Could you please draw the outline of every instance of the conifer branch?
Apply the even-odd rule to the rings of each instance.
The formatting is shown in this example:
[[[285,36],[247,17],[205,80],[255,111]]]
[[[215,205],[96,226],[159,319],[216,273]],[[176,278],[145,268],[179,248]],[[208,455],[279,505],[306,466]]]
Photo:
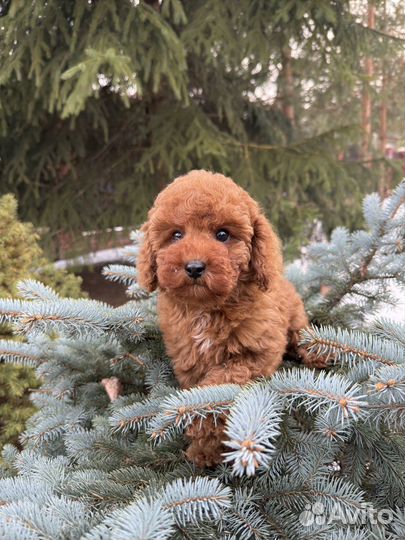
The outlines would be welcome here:
[[[23,280],[18,283],[17,287],[18,291],[18,295],[25,300],[51,301],[58,301],[60,297],[51,287],[47,286],[40,282],[35,280]]]
[[[253,475],[258,467],[268,467],[270,459],[275,450],[274,442],[280,433],[282,402],[278,396],[274,394],[263,384],[259,383],[245,389],[238,395],[227,420],[227,426],[225,432],[229,438],[224,444],[233,450],[224,454],[226,462],[233,462],[233,472],[238,475],[245,473],[249,476]]]
[[[210,479],[206,477],[197,477],[189,480],[179,479],[154,492],[151,499],[143,498],[122,509],[116,511],[99,525],[85,536],[86,540],[96,540],[98,531],[103,531],[106,526],[118,536],[125,535],[134,538],[153,540],[169,538],[174,532],[174,523],[182,527],[187,525],[198,524],[207,520],[215,522],[220,519],[222,511],[230,506],[230,488],[222,486],[217,479]]]
[[[368,361],[391,366],[400,364],[405,361],[404,351],[393,343],[382,339],[375,335],[362,332],[323,326],[320,327],[312,326],[301,332],[301,344],[305,346],[309,352],[319,357],[324,357],[332,363],[346,363],[351,366],[360,361]]]
[[[376,256],[381,245],[381,239],[387,232],[389,224],[393,220],[399,209],[405,203],[405,181],[403,181],[395,190],[386,203],[386,207],[382,207],[382,200],[380,204],[382,215],[377,225],[372,232],[372,242],[368,249],[368,251],[363,258],[361,266],[351,272],[350,280],[344,288],[326,300],[326,308],[331,310],[340,303],[340,302],[352,289],[354,285],[363,283],[369,280],[379,279],[379,276],[371,276],[368,269]],[[364,206],[366,209],[368,201],[371,196],[364,201]]]
[[[27,303],[20,300],[6,299],[2,299],[0,303],[0,324],[11,323],[18,319]]]
[[[298,498],[304,501],[308,496],[313,497],[323,502],[326,507],[325,512],[329,514],[333,504],[338,503],[344,508],[348,515],[352,515],[356,512],[365,512],[364,504],[364,494],[362,490],[341,478],[334,478],[320,477],[315,479],[312,483],[306,485],[298,484],[297,481],[291,478],[283,479],[278,479],[271,484],[268,496],[269,500],[283,501],[289,506],[294,499]]]
[[[180,479],[170,484],[164,488],[162,500],[165,508],[173,511],[177,522],[181,525],[185,525],[188,523],[197,523],[208,519],[218,521],[221,516],[221,510],[230,506],[230,498],[231,492],[229,488],[221,485],[217,479],[210,479],[206,477],[196,477],[198,478],[188,480]]]
[[[364,217],[369,230],[356,231],[350,234],[345,228],[340,227],[333,231],[330,242],[313,244],[307,249],[308,259],[305,271],[297,264],[289,267],[288,274],[300,291],[314,320],[320,322],[349,327],[359,327],[367,312],[374,308],[379,303],[397,300],[389,288],[392,282],[405,285],[405,255],[403,237],[405,222],[405,215],[403,211],[405,199],[405,180],[398,186],[390,197],[382,201],[376,193],[365,198],[363,206]]]
[[[268,516],[264,517],[259,508],[259,499],[255,493],[246,489],[237,488],[234,493],[231,507],[225,512],[223,521],[220,525],[222,531],[226,530],[229,531],[239,538],[243,539],[252,538],[255,540],[264,540],[270,537],[270,529]],[[280,535],[281,539],[284,536]]]
[[[363,409],[366,403],[358,385],[351,382],[338,374],[321,372],[316,375],[313,370],[305,368],[298,371],[292,370],[276,373],[268,383],[269,388],[285,398],[290,409],[297,405],[302,407],[310,413],[315,413],[325,406],[325,412],[335,412],[342,422],[350,418],[355,419],[359,417],[364,413]]]
[[[159,414],[152,420],[147,430],[153,440],[158,441],[165,439],[170,435],[183,430],[197,418],[203,419],[209,415],[213,415],[214,419],[229,410],[234,401],[236,395],[241,389],[240,385],[228,384],[214,386],[198,387],[187,390],[178,391],[165,399],[161,403]]]
[[[372,322],[370,330],[378,335],[383,338],[393,340],[401,346],[405,348],[405,324],[402,324],[396,321],[392,321],[388,319],[384,318],[379,318]]]
[[[109,421],[114,433],[121,432],[125,433],[129,430],[134,430],[145,429],[153,418],[159,413],[161,401],[160,399],[150,399],[121,407],[113,411]]]
[[[371,376],[368,383],[369,395],[374,396],[378,396],[379,403],[398,403],[405,402],[405,366],[401,366],[400,368],[387,367],[380,369]]]
[[[102,273],[108,280],[122,283],[126,286],[136,283],[137,277],[137,273],[135,268],[128,265],[118,265],[116,264],[107,266],[102,269]]]
[[[0,340],[0,360],[6,362],[10,362],[27,366],[35,367],[43,361],[39,353],[35,354],[35,349],[32,345],[15,341],[7,340]]]

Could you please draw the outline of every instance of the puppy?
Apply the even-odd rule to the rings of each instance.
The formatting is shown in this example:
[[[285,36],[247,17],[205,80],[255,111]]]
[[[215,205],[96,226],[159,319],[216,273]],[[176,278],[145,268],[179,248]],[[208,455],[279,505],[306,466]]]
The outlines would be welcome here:
[[[228,383],[244,384],[258,376],[271,376],[281,363],[284,353],[288,350],[305,357],[305,351],[298,348],[299,330],[308,324],[302,301],[292,285],[283,276],[283,265],[280,242],[258,204],[240,187],[227,177],[202,170],[196,170],[176,179],[159,194],[142,229],[145,238],[137,260],[138,283],[150,292],[159,287],[158,308],[159,320],[167,351],[173,362],[175,374],[182,388]],[[195,422],[187,431],[191,442],[186,455],[199,466],[211,466],[220,462],[223,450],[223,417],[215,423],[209,417],[203,422]]]

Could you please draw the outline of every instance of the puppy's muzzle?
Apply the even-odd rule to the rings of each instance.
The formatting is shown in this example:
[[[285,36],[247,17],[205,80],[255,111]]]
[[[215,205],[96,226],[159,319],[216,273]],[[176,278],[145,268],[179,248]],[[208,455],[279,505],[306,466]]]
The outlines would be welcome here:
[[[185,270],[187,274],[190,278],[195,279],[200,278],[204,272],[206,267],[206,264],[201,261],[195,260],[188,262],[185,266]]]

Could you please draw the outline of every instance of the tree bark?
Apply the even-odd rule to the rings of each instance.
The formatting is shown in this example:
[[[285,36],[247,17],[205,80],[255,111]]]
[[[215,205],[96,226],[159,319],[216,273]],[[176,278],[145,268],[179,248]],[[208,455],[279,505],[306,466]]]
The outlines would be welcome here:
[[[362,105],[362,141],[361,156],[363,161],[367,162],[366,165],[370,167],[371,165],[370,161],[371,157],[370,149],[371,145],[372,125],[372,120],[371,116],[372,110],[372,101],[369,86],[374,73],[374,67],[372,57],[366,56],[364,63],[364,70],[365,80],[363,88]],[[373,1],[369,1],[368,8],[368,28],[375,29],[375,6]]]
[[[281,95],[282,103],[282,111],[293,127],[295,124],[295,112],[293,103],[294,85],[294,78],[292,66],[292,62],[291,47],[288,45],[282,49],[282,64],[281,81],[282,97]]]
[[[379,141],[379,147],[381,158],[384,158],[386,154],[387,138],[387,76],[384,61],[382,67],[380,105],[380,118]],[[384,198],[387,194],[390,188],[389,172],[386,167],[386,166],[383,160],[381,164],[378,189],[380,197]],[[383,32],[386,30],[386,3],[384,0],[382,18],[383,16],[382,25]]]

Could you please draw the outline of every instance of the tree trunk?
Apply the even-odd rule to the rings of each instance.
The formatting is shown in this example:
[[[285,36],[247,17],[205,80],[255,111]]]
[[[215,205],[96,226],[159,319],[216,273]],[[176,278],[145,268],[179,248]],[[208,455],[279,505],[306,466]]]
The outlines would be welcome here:
[[[379,147],[381,158],[384,158],[386,154],[387,138],[387,76],[384,61],[382,67],[381,89],[380,102],[380,118],[379,141]],[[390,188],[390,183],[389,172],[383,160],[381,164],[379,181],[378,190],[381,197],[384,198],[387,194]],[[384,0],[383,11],[382,30],[386,31],[386,3]]]
[[[365,60],[364,67],[365,81],[363,89],[362,106],[362,147],[361,156],[363,161],[365,161],[367,166],[371,166],[370,160],[371,156],[370,152],[372,128],[372,121],[371,116],[372,108],[372,104],[369,86],[374,73],[373,61],[371,57],[366,57]],[[368,5],[368,28],[375,29],[375,6],[371,0]]]
[[[282,102],[282,109],[285,116],[294,127],[295,123],[295,112],[293,103],[294,85],[294,79],[292,65],[291,47],[288,45],[282,49],[282,61],[281,84],[281,88],[282,94],[281,98]]]

